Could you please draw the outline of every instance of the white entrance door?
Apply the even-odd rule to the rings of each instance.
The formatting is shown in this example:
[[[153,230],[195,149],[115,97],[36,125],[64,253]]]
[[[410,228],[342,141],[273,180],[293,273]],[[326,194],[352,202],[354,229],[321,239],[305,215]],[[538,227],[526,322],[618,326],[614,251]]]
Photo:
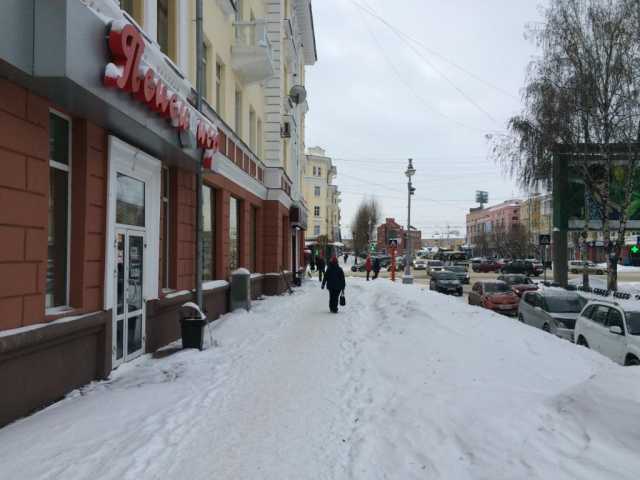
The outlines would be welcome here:
[[[109,137],[109,161],[108,212],[105,281],[105,310],[111,310],[113,317],[113,340],[112,361],[114,366],[132,359],[146,351],[145,346],[146,302],[158,297],[158,271],[159,243],[161,162],[114,137]]]
[[[144,349],[145,327],[145,304],[143,294],[145,243],[144,232],[136,229],[116,228],[115,251],[116,267],[114,272],[115,276],[114,322],[113,329],[113,364],[117,365],[132,359],[143,353]]]

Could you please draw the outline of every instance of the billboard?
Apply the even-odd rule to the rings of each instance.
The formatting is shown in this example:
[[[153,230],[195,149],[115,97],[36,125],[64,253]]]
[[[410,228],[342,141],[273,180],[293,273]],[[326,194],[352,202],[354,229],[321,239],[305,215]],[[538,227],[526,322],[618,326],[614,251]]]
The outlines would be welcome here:
[[[591,229],[598,230],[602,229],[602,215],[604,203],[600,192],[593,188],[585,198],[584,166],[577,161],[570,161],[568,167],[567,209],[568,219],[568,229],[573,230],[582,230],[588,213],[589,225]],[[617,229],[625,204],[625,192],[629,184],[631,193],[630,200],[626,208],[628,218],[627,229],[640,229],[640,169],[633,170],[631,179],[627,177],[628,169],[626,161],[614,161],[611,171],[609,194],[609,214],[610,228]],[[605,172],[604,164],[600,162],[590,162],[588,166],[590,178],[602,178]]]

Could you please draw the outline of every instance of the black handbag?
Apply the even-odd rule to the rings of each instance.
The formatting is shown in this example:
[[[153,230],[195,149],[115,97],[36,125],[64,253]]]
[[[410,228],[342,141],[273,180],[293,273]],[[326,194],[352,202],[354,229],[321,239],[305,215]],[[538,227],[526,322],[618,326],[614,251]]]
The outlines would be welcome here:
[[[346,306],[346,299],[343,291],[341,294],[339,302],[340,304],[340,306]]]

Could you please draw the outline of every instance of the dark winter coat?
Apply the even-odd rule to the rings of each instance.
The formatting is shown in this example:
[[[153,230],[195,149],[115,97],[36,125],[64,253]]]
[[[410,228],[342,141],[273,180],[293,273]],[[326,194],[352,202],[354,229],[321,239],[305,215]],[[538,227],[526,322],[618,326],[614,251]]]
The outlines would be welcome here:
[[[316,260],[316,265],[318,270],[322,272],[326,271],[325,270],[325,265],[326,267],[325,261],[323,257],[318,257]]]
[[[373,262],[373,271],[375,272],[379,272],[381,268],[380,261],[378,258],[375,258]]]
[[[322,289],[326,285],[329,290],[340,291],[345,289],[345,278],[344,273],[341,267],[334,263],[330,263],[326,271],[322,284]]]

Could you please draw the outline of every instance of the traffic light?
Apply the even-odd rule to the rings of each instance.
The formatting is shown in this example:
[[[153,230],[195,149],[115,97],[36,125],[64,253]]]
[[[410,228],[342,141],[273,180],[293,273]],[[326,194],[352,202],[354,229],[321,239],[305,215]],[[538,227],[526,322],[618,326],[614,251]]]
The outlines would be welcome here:
[[[633,245],[630,250],[632,254],[639,254],[640,252],[640,247],[636,244],[637,245]]]
[[[412,186],[411,186],[409,190],[410,195],[414,195],[416,188]]]

